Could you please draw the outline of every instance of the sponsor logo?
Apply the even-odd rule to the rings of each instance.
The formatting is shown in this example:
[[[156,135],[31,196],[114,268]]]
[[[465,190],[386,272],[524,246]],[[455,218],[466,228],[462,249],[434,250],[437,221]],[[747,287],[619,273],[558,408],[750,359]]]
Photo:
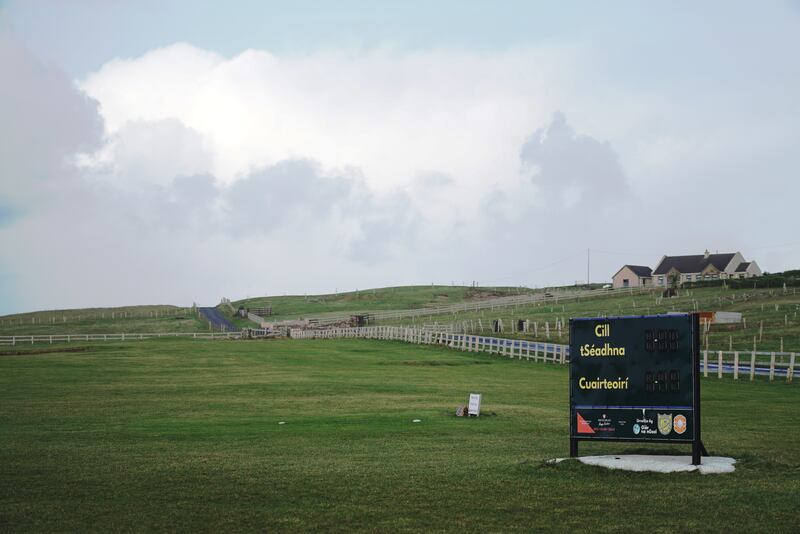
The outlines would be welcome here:
[[[673,421],[672,414],[662,414],[658,413],[657,416],[658,431],[663,435],[669,435],[673,428]]]
[[[582,417],[580,413],[576,413],[577,421],[577,432],[583,434],[594,434],[595,432],[589,423]]]
[[[634,424],[633,427],[633,432],[636,436],[637,435],[639,434],[641,429],[639,424]]]
[[[678,434],[682,434],[686,431],[687,425],[686,416],[679,414],[674,417],[673,421],[673,425],[674,431]]]

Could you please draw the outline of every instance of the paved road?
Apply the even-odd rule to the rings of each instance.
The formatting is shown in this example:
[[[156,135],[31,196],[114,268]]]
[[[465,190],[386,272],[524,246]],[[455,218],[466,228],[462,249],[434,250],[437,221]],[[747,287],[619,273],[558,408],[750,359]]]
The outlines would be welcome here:
[[[208,320],[214,328],[220,331],[235,332],[239,331],[238,327],[231,322],[215,307],[200,307],[199,310],[200,314]]]

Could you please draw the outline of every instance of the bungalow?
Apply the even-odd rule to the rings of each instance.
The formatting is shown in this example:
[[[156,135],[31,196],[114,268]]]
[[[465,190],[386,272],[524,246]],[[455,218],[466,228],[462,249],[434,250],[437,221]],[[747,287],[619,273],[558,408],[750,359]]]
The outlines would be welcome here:
[[[755,261],[745,262],[741,252],[732,253],[710,254],[707,249],[703,255],[673,256],[664,256],[652,273],[654,285],[658,287],[668,287],[673,279],[677,280],[678,284],[706,280],[738,278],[747,278],[763,274]]]
[[[612,277],[614,289],[632,287],[648,287],[652,286],[652,272],[650,268],[646,266],[629,265],[625,265]]]

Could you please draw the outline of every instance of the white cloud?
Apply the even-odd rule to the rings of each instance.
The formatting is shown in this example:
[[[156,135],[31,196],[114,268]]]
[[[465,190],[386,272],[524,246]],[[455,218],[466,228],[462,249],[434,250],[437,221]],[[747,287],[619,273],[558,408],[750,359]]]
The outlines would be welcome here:
[[[720,110],[686,109],[622,83],[588,91],[602,77],[588,64],[591,54],[577,47],[521,48],[489,53],[442,50],[408,53],[379,49],[352,55],[334,52],[292,57],[251,50],[229,59],[182,43],[154,50],[138,58],[111,61],[76,87],[56,68],[42,64],[0,29],[0,71],[12,82],[0,85],[1,139],[0,280],[14,280],[0,290],[6,309],[164,302],[183,304],[265,293],[308,292],[404,283],[469,282],[545,285],[585,279],[585,248],[645,252],[636,256],[593,257],[593,279],[606,279],[624,262],[656,262],[661,254],[720,249],[741,250],[771,271],[797,264],[796,250],[770,251],[765,262],[746,247],[793,241],[784,219],[799,186],[788,179],[798,168],[791,149],[797,122],[734,112],[710,120]],[[742,131],[729,128],[742,120]]]
[[[478,189],[487,183],[506,182],[516,175],[516,150],[533,125],[544,122],[554,108],[545,83],[560,83],[574,61],[574,50],[524,50],[492,55],[446,51],[406,54],[381,49],[358,56],[336,53],[286,58],[253,49],[227,60],[182,43],[154,51],[136,59],[113,61],[82,82],[86,92],[101,102],[101,110],[111,132],[116,132],[128,121],[176,119],[206,138],[214,154],[214,164],[207,170],[227,184],[253,169],[285,159],[312,157],[330,168],[358,165],[371,187],[386,190],[409,183],[423,168],[458,176],[461,184]]]

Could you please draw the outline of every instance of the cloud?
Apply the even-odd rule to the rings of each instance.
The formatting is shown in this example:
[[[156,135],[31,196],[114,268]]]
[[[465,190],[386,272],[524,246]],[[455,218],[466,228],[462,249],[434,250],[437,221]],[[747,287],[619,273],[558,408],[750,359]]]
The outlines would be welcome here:
[[[147,185],[166,185],[176,176],[208,173],[212,166],[213,158],[205,143],[203,136],[173,117],[154,121],[134,120],[127,122],[109,136],[102,148],[93,153],[83,153],[78,161],[85,172],[94,173],[98,178],[112,182],[123,188],[139,187]]]
[[[26,49],[6,26],[0,24],[0,63],[3,81],[0,85],[0,116],[3,122],[0,130],[0,195],[4,202],[24,210],[29,204],[40,201],[43,188],[61,186],[75,176],[71,171],[70,160],[78,152],[95,150],[102,145],[103,123],[98,111],[98,103],[75,87],[72,81],[57,67],[41,62]]]
[[[543,121],[550,114],[552,100],[542,86],[542,79],[559,80],[573,63],[573,50],[553,48],[545,51],[535,49],[491,55],[448,50],[408,54],[381,48],[356,55],[332,51],[305,56],[283,57],[259,50],[249,50],[228,59],[185,44],[176,44],[149,52],[139,58],[112,60],[81,83],[84,90],[102,103],[101,110],[111,133],[130,121],[154,121],[173,118],[202,135],[214,156],[213,168],[206,170],[228,184],[249,172],[288,159],[314,158],[327,168],[360,167],[369,186],[386,191],[407,185],[420,171],[432,170],[458,177],[460,182],[479,188],[491,173],[493,180],[506,180],[516,174],[514,155],[529,126]]]
[[[529,176],[537,188],[541,203],[555,203],[559,206],[585,205],[590,204],[601,205],[610,201],[621,202],[629,196],[630,192],[626,176],[618,157],[608,142],[601,142],[587,135],[579,135],[569,126],[563,113],[555,112],[548,126],[539,129],[528,138],[521,148],[520,157],[523,174]]]
[[[220,297],[307,292],[408,283],[461,282],[544,285],[585,279],[585,249],[631,251],[632,255],[592,256],[593,279],[606,279],[624,262],[653,263],[664,253],[686,253],[706,249],[742,249],[763,244],[764,232],[774,232],[776,243],[790,241],[788,215],[798,192],[793,144],[796,122],[745,113],[714,122],[708,110],[681,110],[630,87],[606,87],[599,102],[587,88],[584,50],[574,47],[517,48],[493,53],[435,50],[402,53],[384,48],[351,55],[334,51],[294,57],[253,50],[229,58],[182,43],[158,49],[139,57],[111,61],[76,86],[55,67],[43,64],[7,33],[0,40],[0,73],[10,82],[0,87],[1,135],[0,266],[4,310],[158,302],[213,303]],[[785,251],[758,262],[768,271],[797,260],[797,253]],[[730,128],[739,117],[742,129]]]

